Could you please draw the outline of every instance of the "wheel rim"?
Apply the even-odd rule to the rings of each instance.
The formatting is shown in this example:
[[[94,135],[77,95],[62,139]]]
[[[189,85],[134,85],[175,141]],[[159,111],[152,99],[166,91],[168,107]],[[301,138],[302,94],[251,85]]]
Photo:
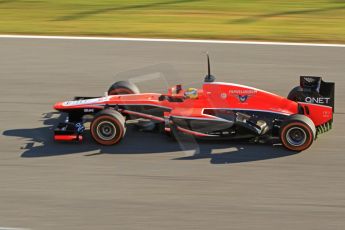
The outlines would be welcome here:
[[[98,136],[103,140],[112,140],[116,135],[116,128],[114,124],[110,121],[101,121],[97,126],[96,131]]]
[[[293,127],[289,129],[286,134],[286,138],[288,143],[293,146],[299,146],[303,145],[306,141],[307,140],[307,136],[305,130],[299,127]]]

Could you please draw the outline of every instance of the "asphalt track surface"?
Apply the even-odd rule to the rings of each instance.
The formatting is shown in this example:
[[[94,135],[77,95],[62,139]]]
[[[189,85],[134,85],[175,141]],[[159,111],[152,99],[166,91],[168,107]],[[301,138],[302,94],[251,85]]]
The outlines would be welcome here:
[[[152,42],[53,40],[1,38],[0,46],[0,226],[38,229],[225,229],[344,229],[345,221],[345,114],[345,77],[345,47],[320,47],[220,44],[195,44]],[[166,86],[181,82],[189,86],[199,86],[206,72],[205,51],[211,53],[212,71],[218,80],[250,85],[286,96],[290,89],[298,84],[299,75],[322,75],[327,80],[336,81],[336,109],[334,129],[319,138],[309,150],[296,154],[286,151],[279,146],[255,145],[236,143],[186,143],[181,145],[160,134],[139,132],[130,127],[123,142],[114,147],[104,147],[94,144],[88,135],[82,144],[61,144],[52,142],[52,128],[58,121],[60,115],[51,113],[53,102],[69,99],[77,95],[93,96],[102,95],[112,82],[128,77],[138,81],[142,91],[162,91]],[[198,155],[193,152],[193,148],[198,148]]]

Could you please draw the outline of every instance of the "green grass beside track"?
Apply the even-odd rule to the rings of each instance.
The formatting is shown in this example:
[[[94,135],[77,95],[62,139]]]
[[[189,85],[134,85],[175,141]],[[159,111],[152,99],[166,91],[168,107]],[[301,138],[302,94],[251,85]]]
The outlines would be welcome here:
[[[0,34],[70,35],[90,35],[134,37],[183,38],[218,39],[289,41],[345,43],[345,0],[0,0]]]

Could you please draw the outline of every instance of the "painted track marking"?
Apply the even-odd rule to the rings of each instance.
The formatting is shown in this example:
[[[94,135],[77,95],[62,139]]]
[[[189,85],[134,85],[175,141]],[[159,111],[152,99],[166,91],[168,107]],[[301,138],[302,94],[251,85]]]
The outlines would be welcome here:
[[[227,40],[212,40],[190,39],[169,39],[147,38],[130,38],[122,37],[124,38],[118,37],[99,37],[77,36],[50,36],[28,35],[0,35],[0,38],[28,39],[40,39],[76,40],[114,41],[122,41],[145,42],[159,42],[182,43],[194,43],[217,44],[225,44],[260,45],[283,46],[299,46],[322,47],[330,47],[345,48],[345,44],[337,44],[315,43],[304,43],[282,42],[271,42],[249,41]]]

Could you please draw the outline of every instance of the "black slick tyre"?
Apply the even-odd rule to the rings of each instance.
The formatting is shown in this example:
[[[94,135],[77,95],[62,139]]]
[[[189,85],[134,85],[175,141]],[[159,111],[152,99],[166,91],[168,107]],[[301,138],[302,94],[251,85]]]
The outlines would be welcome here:
[[[114,110],[110,109],[106,109],[97,113],[93,119],[91,123],[90,128],[91,135],[94,141],[102,145],[112,145],[116,144],[121,141],[124,136],[126,130],[124,117],[118,112]]]
[[[111,86],[108,90],[108,95],[115,95],[132,94],[136,94],[140,93],[140,92],[137,86],[133,83],[126,81],[118,81],[120,82],[116,82],[113,84]]]
[[[284,147],[290,150],[295,151],[301,151],[305,150],[311,146],[316,136],[316,129],[314,124],[310,118],[306,116],[298,114],[295,114],[286,119],[282,124],[280,128],[280,139]]]
[[[297,86],[293,88],[289,93],[287,97],[287,99],[294,101],[300,101],[301,94],[303,90],[300,86]]]

